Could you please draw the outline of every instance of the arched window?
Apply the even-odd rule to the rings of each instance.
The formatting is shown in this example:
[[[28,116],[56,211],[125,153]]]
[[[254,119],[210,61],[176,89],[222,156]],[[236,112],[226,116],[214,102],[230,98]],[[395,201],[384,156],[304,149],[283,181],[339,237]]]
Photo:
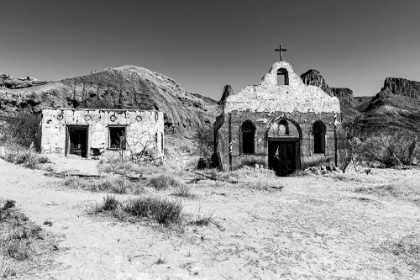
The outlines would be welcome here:
[[[289,128],[287,120],[283,119],[277,124],[279,125],[278,128],[279,132],[277,133],[280,135],[289,135]]]
[[[318,121],[313,124],[312,131],[314,143],[314,153],[325,153],[325,138],[326,128],[322,121]]]
[[[277,72],[277,85],[289,85],[289,81],[288,72],[285,68],[279,68]]]
[[[246,154],[251,154],[255,152],[254,144],[255,132],[255,128],[252,122],[250,121],[245,121],[242,126],[241,128],[242,132],[242,152]]]

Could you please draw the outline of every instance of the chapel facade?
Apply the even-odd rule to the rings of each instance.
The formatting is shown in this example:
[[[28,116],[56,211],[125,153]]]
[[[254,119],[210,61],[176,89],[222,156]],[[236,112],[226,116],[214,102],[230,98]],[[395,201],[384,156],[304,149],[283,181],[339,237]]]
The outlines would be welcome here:
[[[223,103],[223,111],[214,124],[214,146],[213,161],[221,170],[231,170],[246,165],[260,164],[265,168],[274,169],[281,177],[313,165],[324,163],[337,165],[338,159],[337,132],[340,121],[340,106],[338,98],[330,96],[318,87],[305,85],[287,61],[279,61],[274,64],[259,84],[246,87],[239,92],[228,96]]]

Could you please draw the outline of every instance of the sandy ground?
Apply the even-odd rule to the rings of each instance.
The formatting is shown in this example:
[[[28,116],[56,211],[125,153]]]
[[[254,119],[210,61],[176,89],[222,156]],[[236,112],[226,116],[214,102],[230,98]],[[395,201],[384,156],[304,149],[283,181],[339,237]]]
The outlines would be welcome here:
[[[420,179],[420,171],[373,171],[378,174],[374,179],[353,181],[339,181],[326,177],[279,178],[284,186],[284,190],[271,192],[245,189],[237,185],[227,187],[207,182],[195,185],[192,191],[199,196],[195,199],[182,199],[185,212],[191,215],[212,215],[219,228],[213,224],[206,227],[188,226],[182,231],[170,230],[162,226],[139,223],[122,223],[110,218],[87,215],[87,209],[108,194],[68,190],[61,187],[62,179],[43,176],[43,171],[25,169],[0,160],[0,197],[16,200],[17,204],[30,219],[41,225],[46,220],[53,221],[53,226],[45,228],[60,236],[60,251],[56,267],[39,275],[27,276],[23,279],[420,279],[420,275],[400,257],[383,251],[381,245],[390,242],[396,242],[407,236],[420,234],[420,207],[415,204],[393,199],[351,192],[355,187],[372,185],[382,181]],[[97,161],[77,160],[73,163],[56,161],[56,168],[88,170],[84,165],[93,166]],[[170,197],[170,191],[154,195]],[[156,263],[159,258],[165,261],[161,264]],[[120,195],[121,200],[128,196]]]

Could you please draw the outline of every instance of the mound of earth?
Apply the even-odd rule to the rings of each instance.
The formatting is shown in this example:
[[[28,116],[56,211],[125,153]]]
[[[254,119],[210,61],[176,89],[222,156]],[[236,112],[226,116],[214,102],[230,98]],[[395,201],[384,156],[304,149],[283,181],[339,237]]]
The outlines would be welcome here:
[[[135,108],[147,110],[160,110],[164,113],[166,133],[172,133],[186,135],[195,133],[196,128],[212,124],[218,112],[217,102],[207,97],[185,91],[172,79],[160,74],[141,67],[133,66],[124,66],[116,68],[109,68],[83,76],[65,79],[60,81],[41,84],[32,83],[31,87],[0,87],[0,114],[6,115],[17,110],[25,110],[35,113],[39,112],[44,108]]]

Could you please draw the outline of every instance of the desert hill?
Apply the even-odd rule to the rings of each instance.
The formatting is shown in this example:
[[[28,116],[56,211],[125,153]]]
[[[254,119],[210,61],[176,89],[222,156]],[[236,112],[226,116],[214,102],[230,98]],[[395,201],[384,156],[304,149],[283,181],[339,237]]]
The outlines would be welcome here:
[[[369,132],[387,130],[396,130],[403,129],[415,132],[420,132],[420,83],[400,78],[385,78],[384,87],[372,98],[368,102],[362,103],[358,106],[358,109],[362,114],[355,119],[355,122],[360,125],[364,131]]]
[[[55,82],[42,82],[38,81],[12,78],[6,75],[1,76],[7,78],[7,84],[0,80],[0,114],[5,115],[16,110],[26,110],[34,113],[39,112],[44,108],[129,108],[152,109],[164,111],[166,133],[191,134],[198,127],[212,124],[217,113],[218,107],[216,101],[198,94],[188,92],[184,90],[172,79],[160,74],[141,67],[133,66],[123,66],[116,68],[109,68],[80,77],[70,78]]]
[[[403,129],[415,132],[420,132],[420,82],[416,82],[401,78],[385,78],[383,89],[373,97],[368,96],[354,97],[352,91],[347,88],[336,88],[330,87],[322,76],[319,71],[311,69],[301,75],[302,80],[305,84],[318,86],[328,94],[339,98],[342,110],[342,116],[344,121],[348,124],[354,124],[361,128],[364,132],[370,133],[374,133],[387,130],[398,130]]]

